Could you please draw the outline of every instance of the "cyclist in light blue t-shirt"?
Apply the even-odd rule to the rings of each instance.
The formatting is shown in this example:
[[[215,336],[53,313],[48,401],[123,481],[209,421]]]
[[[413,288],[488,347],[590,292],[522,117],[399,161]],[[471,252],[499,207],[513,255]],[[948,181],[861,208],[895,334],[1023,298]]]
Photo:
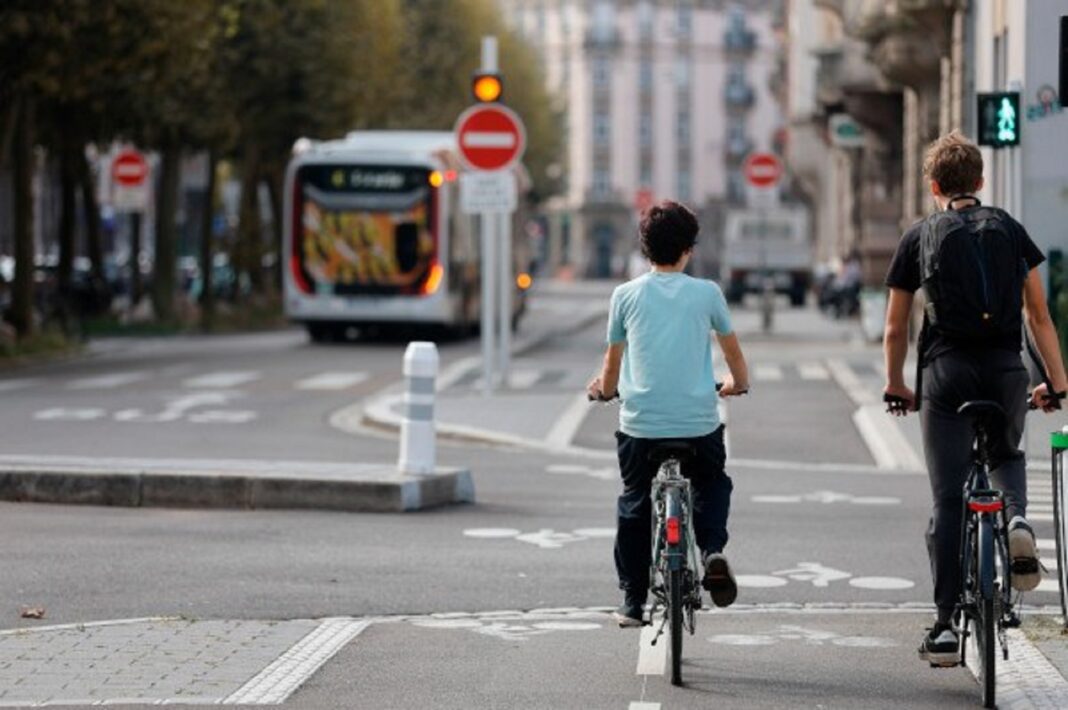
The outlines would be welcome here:
[[[720,286],[682,273],[693,251],[699,227],[694,213],[679,203],[665,200],[642,214],[640,233],[642,251],[652,264],[651,271],[616,288],[611,299],[606,352],[601,374],[588,384],[588,394],[596,399],[619,395],[622,401],[617,446],[624,491],[619,497],[615,560],[624,602],[615,615],[621,626],[640,626],[648,590],[651,555],[651,486],[658,467],[648,457],[654,446],[666,439],[689,443],[697,453],[693,460],[683,461],[683,475],[690,479],[694,497],[695,535],[706,565],[703,583],[717,606],[730,606],[738,594],[733,574],[722,552],[728,539],[727,524],[732,483],[725,471],[725,451],[722,425],[718,412],[718,397],[737,396],[748,392],[748,370]],[[711,349],[711,335],[714,331],[730,372],[717,396]]]

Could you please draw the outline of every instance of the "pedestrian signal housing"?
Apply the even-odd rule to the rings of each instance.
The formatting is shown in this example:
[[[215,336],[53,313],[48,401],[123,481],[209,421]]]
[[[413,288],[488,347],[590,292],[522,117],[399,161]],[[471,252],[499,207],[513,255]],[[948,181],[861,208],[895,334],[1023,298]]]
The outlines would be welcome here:
[[[981,93],[977,95],[978,141],[979,145],[997,148],[1015,147],[1019,145],[1021,124],[1020,115],[1020,92],[998,92],[996,93]]]
[[[483,103],[491,103],[499,101],[503,93],[503,82],[501,77],[498,73],[479,72],[474,75],[472,82],[472,92],[476,101]]]

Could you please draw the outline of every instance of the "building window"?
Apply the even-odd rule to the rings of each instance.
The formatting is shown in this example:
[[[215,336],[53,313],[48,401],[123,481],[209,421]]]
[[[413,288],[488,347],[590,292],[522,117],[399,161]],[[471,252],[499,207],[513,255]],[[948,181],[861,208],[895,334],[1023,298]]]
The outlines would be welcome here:
[[[644,159],[641,162],[639,172],[639,182],[641,187],[648,188],[652,187],[653,179],[652,165],[650,160]]]
[[[743,202],[746,198],[746,182],[743,174],[739,171],[731,171],[728,175],[728,181],[727,185],[728,191],[728,199],[733,202]]]
[[[594,115],[593,129],[594,133],[594,140],[596,144],[608,144],[610,137],[610,118],[608,114],[599,112]]]
[[[639,120],[639,145],[644,148],[652,146],[652,116],[648,113],[641,113]]]
[[[610,42],[614,37],[615,9],[611,1],[605,0],[599,0],[594,7],[592,22],[592,38],[598,42]]]
[[[642,59],[639,65],[639,81],[640,89],[644,91],[648,91],[652,90],[653,84],[653,69],[652,62],[647,59]]]
[[[689,168],[680,168],[677,174],[677,195],[679,200],[686,201],[690,201],[692,198],[691,174]]]
[[[692,34],[693,8],[686,0],[681,0],[677,6],[676,13],[676,29],[678,34],[684,37],[688,37]]]
[[[611,192],[611,185],[608,170],[603,168],[594,168],[593,177],[592,191],[595,197],[604,198],[609,196]]]
[[[688,87],[690,83],[690,65],[688,57],[678,57],[675,62],[675,72],[676,84],[680,89],[684,89]]]
[[[607,58],[603,57],[598,57],[593,60],[593,83],[596,88],[606,88],[610,85],[611,79],[611,73],[610,64]]]
[[[676,136],[679,148],[688,148],[691,138],[691,127],[690,112],[687,110],[682,110],[677,114],[676,131]]]
[[[639,38],[643,40],[651,40],[653,35],[655,13],[652,4],[649,0],[643,0],[637,5],[638,29]]]

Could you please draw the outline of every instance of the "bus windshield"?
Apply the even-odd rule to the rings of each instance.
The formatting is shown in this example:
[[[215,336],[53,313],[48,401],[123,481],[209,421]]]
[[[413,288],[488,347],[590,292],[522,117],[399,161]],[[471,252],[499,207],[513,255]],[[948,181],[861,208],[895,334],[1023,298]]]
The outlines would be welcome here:
[[[429,184],[430,170],[425,168],[355,165],[309,165],[298,167],[294,188],[292,263],[294,275],[299,286],[305,293],[344,295],[369,294],[418,294],[429,277],[436,255],[434,193]]]

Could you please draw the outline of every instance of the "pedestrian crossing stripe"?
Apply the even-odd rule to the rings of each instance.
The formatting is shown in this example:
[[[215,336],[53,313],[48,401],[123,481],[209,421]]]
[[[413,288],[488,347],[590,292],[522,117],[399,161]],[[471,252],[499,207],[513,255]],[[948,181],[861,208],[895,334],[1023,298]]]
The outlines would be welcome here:
[[[356,371],[358,372],[327,372],[305,378],[296,382],[295,387],[300,390],[333,391],[347,389],[366,381],[369,377],[369,373]]]

